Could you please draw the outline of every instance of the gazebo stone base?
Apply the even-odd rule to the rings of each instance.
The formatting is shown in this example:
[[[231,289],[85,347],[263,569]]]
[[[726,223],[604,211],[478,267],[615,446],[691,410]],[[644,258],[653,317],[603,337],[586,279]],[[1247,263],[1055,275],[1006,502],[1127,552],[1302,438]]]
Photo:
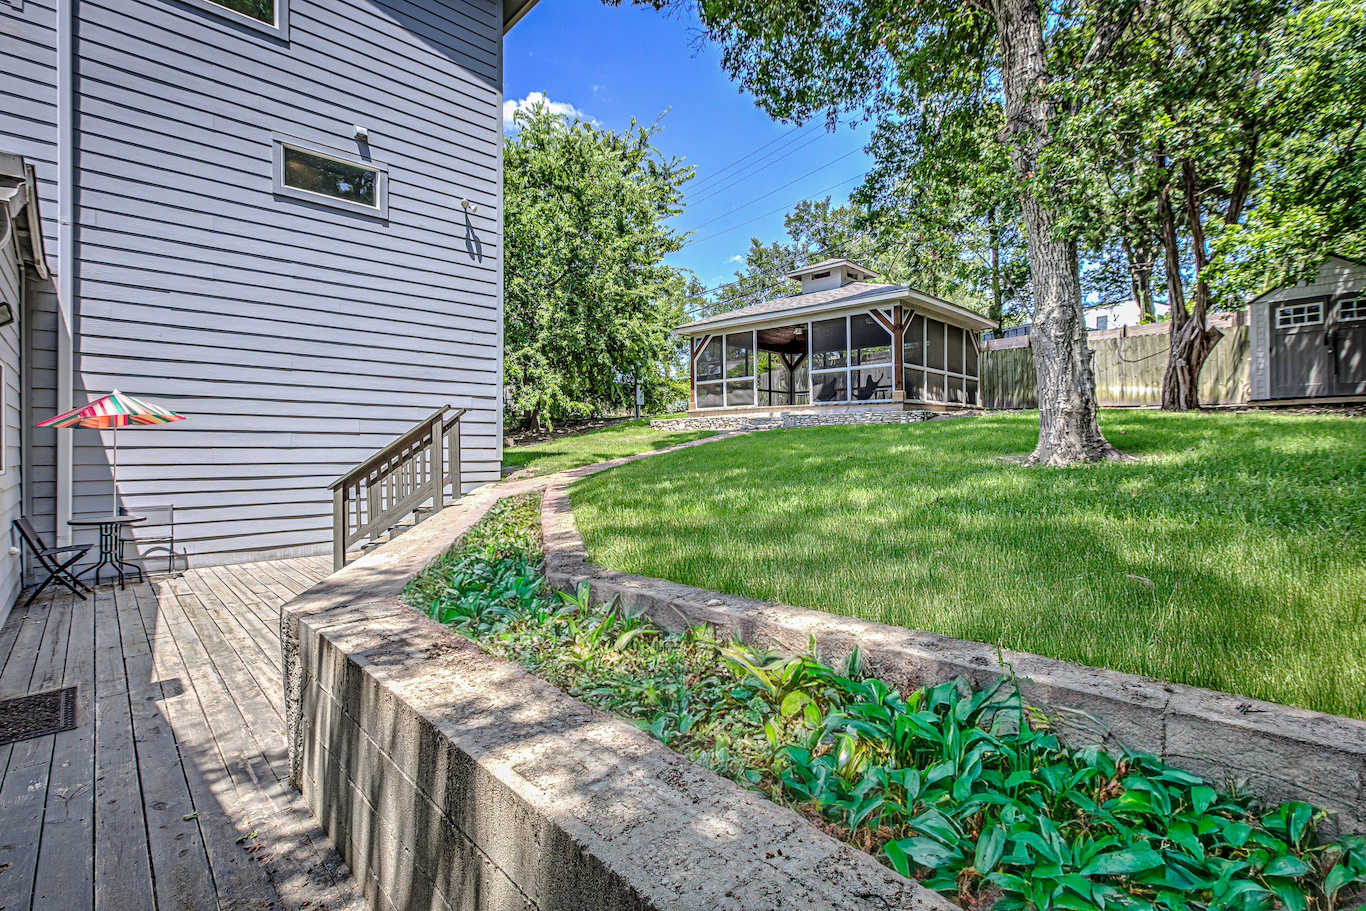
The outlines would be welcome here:
[[[726,431],[754,431],[837,425],[899,424],[922,422],[935,419],[977,413],[966,409],[947,412],[918,409],[905,409],[898,407],[847,409],[836,410],[826,407],[795,411],[756,411],[739,413],[728,412],[688,416],[684,418],[655,420],[651,422],[651,428],[675,430],[681,432],[703,430]]]

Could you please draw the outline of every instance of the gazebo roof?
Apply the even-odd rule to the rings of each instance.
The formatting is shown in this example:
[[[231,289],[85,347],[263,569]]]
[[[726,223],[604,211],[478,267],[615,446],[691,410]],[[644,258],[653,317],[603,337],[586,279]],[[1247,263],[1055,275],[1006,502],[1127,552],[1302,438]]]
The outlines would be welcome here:
[[[917,310],[975,329],[997,328],[998,323],[969,310],[907,286],[851,282],[841,287],[777,298],[697,320],[678,327],[675,331],[685,336],[788,316],[806,316],[830,310],[906,300]]]

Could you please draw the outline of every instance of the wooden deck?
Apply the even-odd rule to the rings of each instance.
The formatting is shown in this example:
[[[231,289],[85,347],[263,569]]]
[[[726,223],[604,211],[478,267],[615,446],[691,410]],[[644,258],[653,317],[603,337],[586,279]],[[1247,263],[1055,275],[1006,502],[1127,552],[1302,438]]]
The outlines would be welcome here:
[[[84,603],[63,592],[25,609],[17,604],[0,632],[0,699],[74,684],[80,691],[76,729],[0,747],[0,911],[172,911],[275,909],[330,911],[368,908],[340,857],[287,781],[278,626],[279,606],[332,571],[329,557],[205,568],[121,590],[107,585]]]

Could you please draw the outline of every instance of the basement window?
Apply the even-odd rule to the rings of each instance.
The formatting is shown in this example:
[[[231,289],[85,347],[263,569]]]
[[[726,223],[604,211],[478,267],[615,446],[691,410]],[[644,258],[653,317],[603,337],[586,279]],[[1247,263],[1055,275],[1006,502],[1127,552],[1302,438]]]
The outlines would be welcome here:
[[[383,218],[387,217],[387,166],[341,150],[326,148],[288,138],[275,138],[273,193],[319,204]]]

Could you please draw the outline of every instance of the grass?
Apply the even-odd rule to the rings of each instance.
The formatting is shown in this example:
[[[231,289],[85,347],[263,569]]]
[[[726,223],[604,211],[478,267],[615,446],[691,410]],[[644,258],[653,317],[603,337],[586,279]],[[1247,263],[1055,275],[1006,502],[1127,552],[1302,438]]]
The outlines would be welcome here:
[[[513,661],[583,702],[625,719],[689,759],[795,810],[816,825],[968,908],[1002,911],[1301,911],[1357,906],[1366,877],[1366,837],[1324,845],[1314,831],[1327,814],[1301,802],[1270,807],[1248,794],[1221,794],[1201,779],[1148,756],[1065,749],[1037,712],[1028,712],[1011,677],[976,692],[961,680],[901,693],[864,674],[855,651],[841,673],[811,656],[775,656],[720,639],[706,626],[671,633],[616,603],[594,604],[586,584],[573,595],[551,591],[541,573],[539,492],[502,500],[457,544],[407,588],[410,602],[505,660]]]
[[[661,456],[578,482],[570,493],[592,560],[603,565],[712,589],[828,611],[1358,718],[1366,718],[1366,421],[1326,415],[1228,414],[1176,415],[1115,411],[1101,415],[1106,436],[1137,460],[1061,470],[1020,468],[999,458],[1032,448],[1037,418],[1028,413],[914,425],[772,431]]]
[[[684,432],[652,429],[648,418],[623,422],[598,430],[565,436],[550,441],[504,449],[503,468],[523,470],[530,475],[543,475],[609,460],[640,454],[715,435],[709,431]]]

